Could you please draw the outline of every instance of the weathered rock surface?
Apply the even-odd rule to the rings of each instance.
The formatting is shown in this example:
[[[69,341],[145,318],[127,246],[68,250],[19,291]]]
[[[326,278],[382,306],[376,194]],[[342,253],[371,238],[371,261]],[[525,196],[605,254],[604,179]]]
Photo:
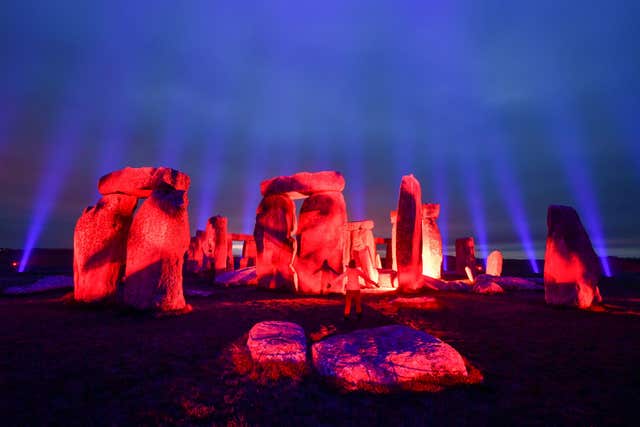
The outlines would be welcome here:
[[[443,257],[442,237],[436,221],[440,213],[440,204],[424,204],[422,212],[422,273],[423,275],[438,279],[441,277],[441,273]]]
[[[281,195],[266,196],[258,206],[254,234],[257,252],[256,267],[258,286],[262,288],[271,289],[296,290],[298,281],[293,265],[294,256],[297,246],[296,239],[292,236],[296,228],[296,218],[294,202],[288,197]]]
[[[289,176],[280,176],[263,181],[260,185],[261,194],[264,196],[279,195],[286,195],[293,199],[297,199],[304,198],[313,194],[330,191],[340,192],[344,191],[345,183],[344,177],[339,172],[333,171],[322,171],[320,172],[302,172]]]
[[[141,167],[137,168],[128,167],[108,174],[100,178],[98,185],[99,192],[104,195],[116,193],[120,193],[143,198],[149,197],[153,190],[161,186],[169,186],[173,189],[187,191],[190,185],[190,177],[186,174],[174,169],[163,167]]]
[[[489,255],[487,259],[487,263],[486,274],[494,276],[501,276],[502,272],[503,264],[503,257],[501,251],[493,250]]]
[[[312,294],[321,294],[329,292],[329,282],[335,278],[343,269],[343,257],[345,241],[344,229],[347,219],[346,205],[342,193],[333,191],[314,194],[303,202],[300,212],[299,227],[299,250],[294,266],[298,276],[298,289],[301,293]]]
[[[421,187],[417,179],[412,175],[407,175],[402,178],[398,203],[396,233],[396,252],[399,290],[403,292],[413,292],[419,290],[419,280],[422,274],[421,240],[422,236],[422,214],[423,206],[421,200]]]
[[[476,269],[475,247],[474,240],[472,237],[456,239],[455,243],[456,251],[456,273],[466,275],[465,267],[469,267],[473,273]]]
[[[132,223],[127,243],[126,273],[124,291],[124,303],[140,310],[173,311],[184,310],[186,306],[183,293],[183,282],[182,271],[184,255],[188,248],[190,239],[188,215],[187,211],[188,199],[185,191],[175,190],[168,188],[158,188],[151,195],[141,206]]]
[[[548,232],[546,246],[544,272],[545,299],[548,304],[572,306],[584,309],[602,301],[598,286],[602,273],[600,262],[592,246],[589,236],[584,228],[576,211],[572,207],[551,205],[548,209],[547,220]]]
[[[74,234],[74,300],[84,302],[95,302],[105,299],[115,297],[118,285],[124,272],[127,239],[137,201],[136,197],[120,194],[104,195],[94,207],[86,208],[76,223]]]
[[[265,365],[269,367],[271,371],[285,375],[292,372],[298,372],[304,370],[306,366],[306,338],[305,333],[302,327],[292,322],[276,321],[263,321],[253,326],[249,332],[247,343],[253,361],[259,365]]]
[[[453,384],[459,381],[464,381],[468,375],[463,358],[453,347],[426,333],[405,326],[394,325],[370,329],[359,330],[348,334],[333,336],[314,344],[312,348],[313,365],[319,374],[349,391],[362,390],[380,392],[399,390],[432,390],[436,387]]]

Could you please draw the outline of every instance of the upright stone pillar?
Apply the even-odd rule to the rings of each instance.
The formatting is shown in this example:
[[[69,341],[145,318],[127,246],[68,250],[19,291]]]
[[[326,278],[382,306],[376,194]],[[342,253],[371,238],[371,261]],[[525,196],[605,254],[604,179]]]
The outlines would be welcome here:
[[[310,294],[321,294],[330,292],[329,282],[343,271],[344,226],[347,220],[346,204],[342,192],[332,191],[327,191],[313,194],[303,202],[300,213],[299,228],[299,249],[295,264],[295,269],[298,275],[300,292]]]
[[[436,221],[440,213],[440,204],[424,204],[422,212],[422,274],[431,278],[440,279],[441,275],[443,255],[442,244],[442,238]]]
[[[115,297],[118,284],[123,276],[126,257],[126,242],[133,217],[133,213],[137,203],[137,197],[120,194],[110,194],[102,197],[95,207],[86,208],[76,223],[74,234],[74,300],[84,302],[95,302],[110,298]]]
[[[503,267],[503,257],[501,251],[493,250],[489,255],[487,259],[487,263],[486,274],[494,276],[501,276]]]
[[[398,210],[390,211],[390,219],[392,226],[391,249],[389,252],[389,246],[387,255],[389,258],[388,264],[391,269],[397,272],[398,271],[397,258],[397,254],[396,250],[397,246],[397,216]]]
[[[256,267],[258,286],[265,289],[297,290],[297,277],[293,265],[297,244],[293,235],[296,229],[295,203],[286,195],[271,195],[263,198],[257,210],[254,234],[257,252]]]
[[[190,235],[187,209],[188,201],[186,191],[161,188],[153,191],[150,197],[142,204],[133,221],[127,243],[126,275],[124,289],[124,303],[133,307],[144,310],[173,311],[185,309],[186,305],[183,293],[183,281],[182,272],[184,257],[189,245]]]
[[[593,248],[589,237],[581,222],[577,213],[572,207],[551,205],[548,209],[547,220],[548,232],[546,244],[544,272],[545,299],[548,304],[573,306],[584,309],[602,301],[598,286],[602,273],[600,261]]]
[[[422,234],[422,207],[420,182],[412,175],[407,175],[402,178],[398,203],[396,241],[396,249],[399,289],[404,292],[411,292],[416,291],[420,288],[422,271],[421,246]]]
[[[205,251],[208,255],[209,259],[209,269],[214,271],[215,275],[217,275],[227,271],[228,267],[228,241],[227,237],[228,219],[225,217],[217,215],[210,218],[207,223],[206,229],[207,241]]]
[[[456,249],[456,273],[462,275],[466,275],[465,267],[469,267],[473,273],[476,270],[475,246],[473,237],[471,237],[456,239],[455,243]]]

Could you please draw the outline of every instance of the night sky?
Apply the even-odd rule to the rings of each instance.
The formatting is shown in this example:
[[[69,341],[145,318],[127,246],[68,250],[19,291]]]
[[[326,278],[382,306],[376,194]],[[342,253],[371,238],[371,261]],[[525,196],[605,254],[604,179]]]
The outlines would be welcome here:
[[[252,233],[261,179],[300,171],[334,169],[346,175],[346,195],[350,220],[375,219],[377,236],[390,236],[389,211],[396,208],[400,176],[412,172],[422,183],[423,201],[443,203],[440,225],[448,245],[457,237],[475,235],[481,256],[488,249],[501,249],[510,256],[541,256],[546,230],[546,208],[551,202],[576,206],[600,255],[640,255],[640,48],[640,1],[385,1],[258,2],[228,1],[47,1],[5,0],[0,3],[0,247],[71,247],[74,223],[84,207],[97,201],[97,178],[123,166],[167,165],[191,175],[190,208],[192,234],[213,214],[229,216],[230,231]]]

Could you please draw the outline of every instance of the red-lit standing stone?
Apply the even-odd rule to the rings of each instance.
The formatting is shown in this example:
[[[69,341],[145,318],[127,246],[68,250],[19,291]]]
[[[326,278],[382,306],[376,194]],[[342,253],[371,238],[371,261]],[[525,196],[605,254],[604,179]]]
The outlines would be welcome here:
[[[288,196],[280,195],[272,195],[264,198],[260,203],[257,210],[254,234],[257,254],[256,263],[258,286],[263,288],[272,289],[295,290],[297,285],[297,278],[293,266],[294,255],[296,251],[296,241],[293,236],[296,226],[295,204]]]
[[[120,194],[104,195],[95,206],[85,209],[76,224],[74,234],[74,300],[85,302],[94,302],[115,296],[118,284],[124,271],[127,238],[133,217],[133,212],[137,204],[137,197]]]
[[[598,286],[602,273],[600,262],[592,246],[589,236],[584,228],[576,211],[572,207],[551,205],[548,209],[547,220],[548,231],[545,256],[544,275],[545,299],[548,304],[574,306],[583,309],[602,301]]]
[[[465,268],[468,267],[473,272],[475,272],[476,267],[475,248],[474,239],[471,237],[456,239],[455,243],[456,251],[456,272],[462,275],[466,275]]]
[[[298,276],[298,289],[301,293],[314,294],[321,294],[329,292],[329,282],[336,277],[336,272],[341,274],[343,267],[343,259],[345,240],[345,225],[347,221],[347,216],[345,200],[341,192],[329,191],[314,194],[304,201],[300,210],[299,229],[299,251],[294,265]]]
[[[502,272],[503,264],[503,257],[500,251],[495,250],[490,253],[487,259],[487,263],[486,274],[494,276],[501,276]]]
[[[437,279],[441,278],[441,272],[443,256],[442,241],[441,234],[436,221],[440,213],[440,204],[424,204],[422,212],[422,274],[429,277]]]
[[[204,253],[203,247],[205,231],[199,230],[195,233],[197,234],[191,238],[189,246],[187,253],[186,264],[185,268],[187,272],[197,274],[201,272],[203,267]]]
[[[127,243],[127,254],[124,299],[125,304],[141,310],[172,311],[186,309],[183,293],[183,282],[182,271],[184,256],[189,246],[190,236],[187,209],[188,201],[186,192],[165,187],[154,190],[151,195],[141,206],[134,218]]]
[[[423,206],[421,200],[421,189],[419,181],[412,175],[407,175],[402,178],[398,203],[396,231],[396,251],[398,274],[398,282],[400,291],[407,292],[417,291],[420,286],[420,279],[422,275],[421,241],[422,237],[422,214]]]
[[[208,252],[212,257],[209,267],[215,271],[215,274],[219,274],[223,272],[227,271],[228,257],[228,242],[227,238],[228,220],[226,217],[217,215],[212,217],[208,220],[205,233],[209,236],[208,243],[211,247],[206,248]]]

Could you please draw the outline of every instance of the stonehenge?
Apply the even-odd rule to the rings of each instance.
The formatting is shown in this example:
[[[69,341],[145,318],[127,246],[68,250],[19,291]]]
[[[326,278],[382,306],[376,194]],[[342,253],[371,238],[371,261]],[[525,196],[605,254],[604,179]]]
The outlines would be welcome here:
[[[419,181],[412,175],[403,176],[400,184],[397,209],[390,212],[391,238],[376,238],[373,232],[374,222],[370,220],[349,221],[343,191],[345,184],[344,177],[336,171],[306,172],[264,180],[260,186],[262,198],[257,208],[253,235],[229,233],[228,218],[218,215],[210,217],[205,227],[190,238],[188,215],[190,177],[179,171],[163,167],[128,167],[102,176],[97,184],[101,197],[95,206],[86,208],[77,220],[74,232],[74,300],[85,303],[116,301],[139,310],[178,311],[188,309],[183,294],[183,272],[203,277],[212,277],[239,269],[255,268],[251,271],[259,288],[318,295],[341,291],[339,286],[332,287],[332,280],[340,274],[351,260],[382,289],[415,292],[442,278],[443,244],[437,221],[440,214],[440,204],[422,202],[422,191]],[[572,207],[551,205],[548,209],[544,278],[545,299],[548,304],[586,308],[601,301],[598,283],[602,275],[600,261],[576,211]],[[480,271],[476,262],[473,236],[455,240],[457,275],[466,275],[471,283]],[[487,258],[485,277],[501,278],[503,264],[502,252],[492,251]],[[233,243],[242,244],[242,256],[234,262]],[[386,246],[386,255],[381,261],[376,245]],[[296,211],[295,200],[302,200],[299,215]]]

